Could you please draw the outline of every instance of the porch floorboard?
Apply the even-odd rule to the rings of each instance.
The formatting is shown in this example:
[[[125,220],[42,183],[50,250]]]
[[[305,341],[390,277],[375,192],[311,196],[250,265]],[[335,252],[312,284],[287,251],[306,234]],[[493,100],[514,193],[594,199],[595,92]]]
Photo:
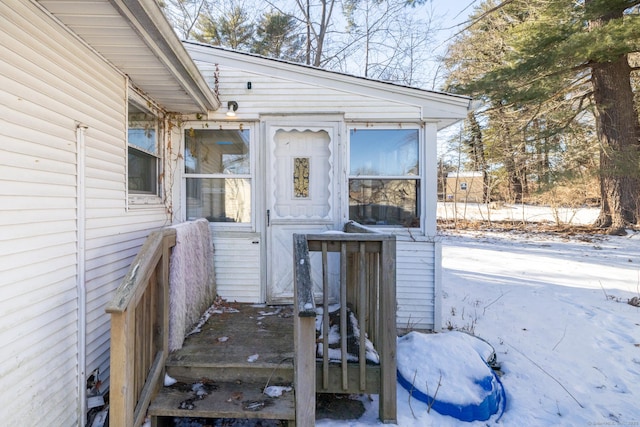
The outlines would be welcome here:
[[[293,382],[293,357],[294,353],[293,334],[293,308],[289,306],[272,306],[232,303],[224,303],[225,308],[235,309],[231,311],[224,309],[222,313],[214,313],[202,327],[201,332],[191,335],[186,338],[182,349],[172,352],[169,356],[166,363],[168,374],[181,381],[197,380],[205,377],[214,381],[251,381],[270,380],[269,385],[280,385],[281,382]]]

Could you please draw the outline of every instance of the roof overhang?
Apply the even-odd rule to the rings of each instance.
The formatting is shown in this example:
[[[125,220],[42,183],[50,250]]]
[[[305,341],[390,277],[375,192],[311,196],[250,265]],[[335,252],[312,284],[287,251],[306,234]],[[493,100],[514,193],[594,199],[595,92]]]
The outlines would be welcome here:
[[[129,77],[133,85],[148,95],[163,108],[169,112],[186,113],[205,113],[219,109],[220,102],[209,86],[154,0],[36,0],[42,6],[98,53],[123,73]]]
[[[232,50],[189,41],[184,42],[186,49],[196,62],[224,64],[246,71],[269,76],[276,76],[295,81],[367,96],[371,96],[417,106],[421,109],[421,121],[436,123],[438,129],[443,129],[466,118],[468,113],[478,106],[470,97],[435,91],[428,90],[326,70],[319,68]]]

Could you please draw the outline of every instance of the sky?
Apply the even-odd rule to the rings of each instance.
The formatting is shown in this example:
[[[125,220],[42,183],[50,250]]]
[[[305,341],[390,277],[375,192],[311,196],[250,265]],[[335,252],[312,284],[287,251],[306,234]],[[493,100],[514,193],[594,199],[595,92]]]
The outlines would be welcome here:
[[[436,34],[437,41],[434,50],[438,55],[442,56],[446,55],[446,48],[456,34],[465,28],[469,15],[473,12],[474,8],[480,5],[483,0],[432,0],[432,6],[436,15],[441,17],[440,29]],[[457,159],[456,153],[449,153],[448,142],[461,128],[464,122],[460,122],[438,132],[438,158],[445,158],[454,163]],[[442,73],[439,69],[440,63],[434,59],[430,64],[432,80],[432,89],[440,90],[443,84],[442,77]]]

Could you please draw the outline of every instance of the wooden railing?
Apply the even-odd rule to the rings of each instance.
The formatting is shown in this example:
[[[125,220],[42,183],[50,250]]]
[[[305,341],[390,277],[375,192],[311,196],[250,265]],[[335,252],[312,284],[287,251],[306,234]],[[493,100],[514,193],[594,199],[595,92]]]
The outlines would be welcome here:
[[[396,347],[395,236],[378,233],[354,223],[348,223],[345,227],[345,233],[294,235],[294,283],[295,303],[294,332],[296,360],[295,364],[296,418],[298,426],[313,425],[315,417],[314,408],[307,403],[315,401],[315,392],[346,393],[363,392],[379,394],[379,419],[384,422],[395,422],[397,409],[396,384]],[[323,325],[329,325],[330,286],[329,253],[339,253],[339,273],[340,363],[331,363],[329,359],[329,327],[322,327],[323,335],[319,338],[323,345],[321,368],[317,371],[322,380],[316,383],[316,337],[315,324],[316,308],[311,277],[310,252],[321,252],[323,292],[322,306]],[[347,362],[347,334],[348,306],[352,309],[357,319],[360,330],[358,362]],[[367,336],[378,351],[380,361],[379,365],[368,364],[365,352]]]
[[[176,229],[166,228],[151,233],[131,265],[130,269],[105,311],[111,314],[110,397],[109,426],[114,427],[141,426],[152,397],[161,383],[168,351],[168,317],[169,261],[171,249],[176,243]]]

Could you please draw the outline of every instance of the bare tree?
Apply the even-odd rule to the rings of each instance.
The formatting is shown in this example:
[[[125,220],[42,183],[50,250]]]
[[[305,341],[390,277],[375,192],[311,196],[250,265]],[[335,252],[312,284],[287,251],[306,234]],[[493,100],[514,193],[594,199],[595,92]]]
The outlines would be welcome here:
[[[406,0],[349,0],[344,2],[344,14],[347,21],[347,38],[343,41],[342,60],[346,71],[368,77],[410,85],[422,85],[427,78],[422,71],[433,50],[434,28],[432,19],[433,11],[425,6],[408,7]]]
[[[340,3],[336,0],[295,0],[298,11],[302,17],[300,19],[306,29],[306,63],[319,67],[323,64],[323,55],[328,32],[332,25],[334,7]]]

